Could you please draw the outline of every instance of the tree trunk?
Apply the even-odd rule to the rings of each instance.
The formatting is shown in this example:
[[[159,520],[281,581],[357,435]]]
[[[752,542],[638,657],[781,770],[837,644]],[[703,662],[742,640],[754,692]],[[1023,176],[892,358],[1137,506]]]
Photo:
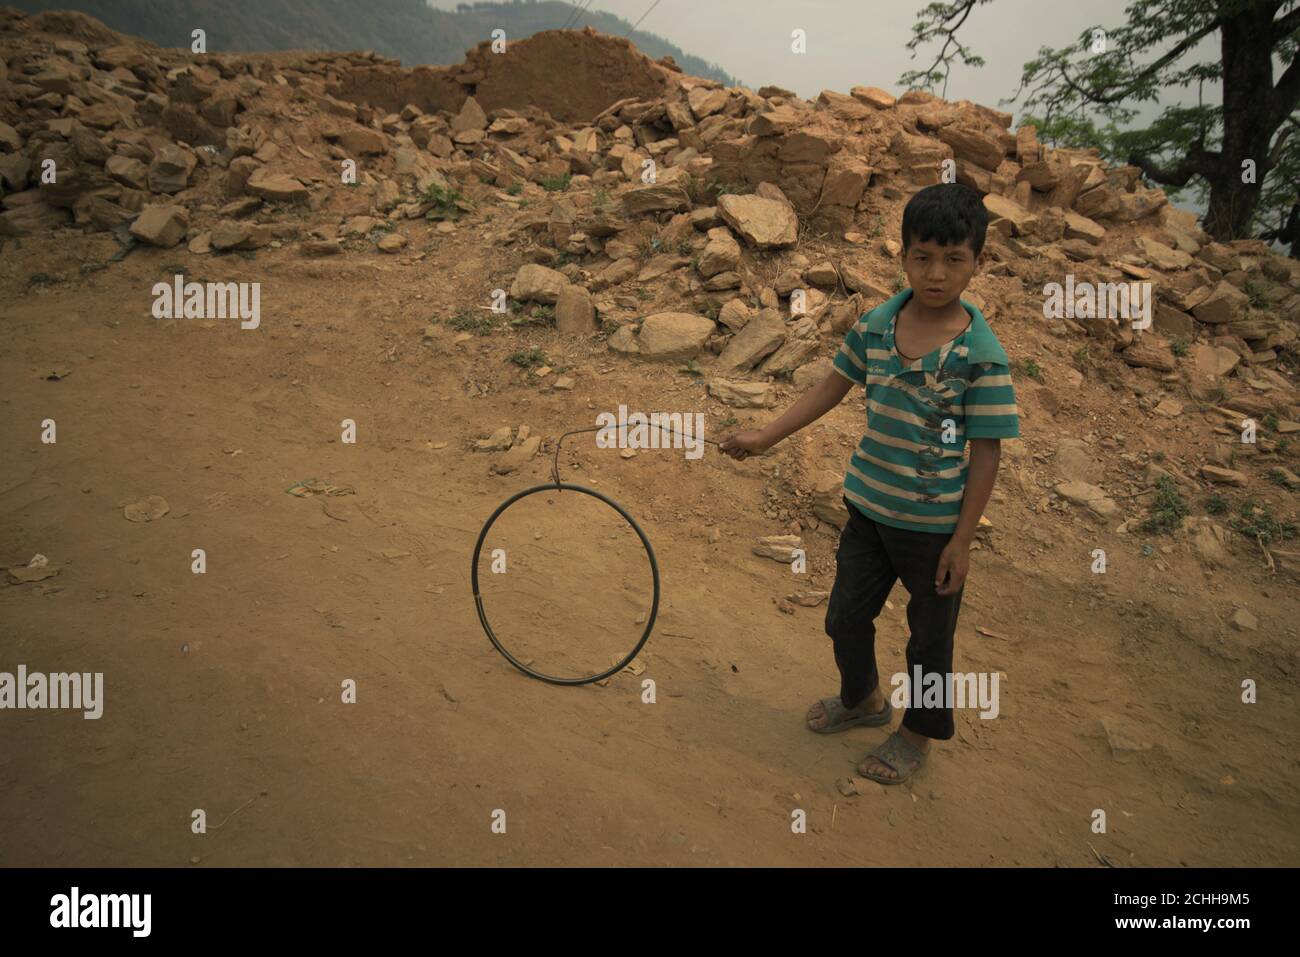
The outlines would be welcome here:
[[[1224,22],[1220,30],[1223,72],[1223,140],[1212,169],[1202,171],[1211,186],[1209,205],[1204,224],[1204,230],[1220,242],[1249,236],[1251,220],[1260,201],[1263,183],[1270,169],[1268,159],[1269,147],[1276,128],[1271,122],[1273,85],[1272,44],[1274,4],[1257,2],[1243,5],[1242,11]],[[1254,182],[1243,182],[1243,162],[1254,160]]]

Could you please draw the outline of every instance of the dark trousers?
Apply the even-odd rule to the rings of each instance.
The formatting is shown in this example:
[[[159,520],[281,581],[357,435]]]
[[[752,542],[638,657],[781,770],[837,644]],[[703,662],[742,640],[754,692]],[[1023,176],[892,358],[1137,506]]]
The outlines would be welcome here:
[[[923,675],[937,673],[946,688],[952,670],[953,644],[962,593],[937,595],[934,580],[939,558],[951,534],[909,531],[872,521],[845,497],[849,519],[842,532],[838,549],[836,578],[828,602],[825,631],[833,640],[834,655],[841,677],[841,703],[849,709],[858,705],[880,684],[875,655],[875,620],[896,581],[901,579],[910,596],[906,611],[910,635],[906,648],[909,701],[902,724],[915,733],[934,739],[950,739],[955,734],[951,707],[922,707],[914,670],[919,664]],[[893,685],[881,689],[887,700],[893,693]]]

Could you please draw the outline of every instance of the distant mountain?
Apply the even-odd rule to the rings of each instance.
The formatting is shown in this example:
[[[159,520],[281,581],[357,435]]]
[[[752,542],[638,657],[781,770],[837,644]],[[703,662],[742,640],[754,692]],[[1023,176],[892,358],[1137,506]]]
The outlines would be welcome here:
[[[190,47],[192,30],[199,26],[206,31],[208,52],[252,52],[295,49],[314,50],[369,50],[400,59],[404,65],[460,63],[466,50],[491,37],[492,30],[504,29],[507,39],[522,39],[538,31],[559,28],[576,15],[575,5],[558,0],[464,3],[453,12],[431,8],[422,0],[7,0],[27,13],[69,8],[91,15],[111,28],[168,47]],[[628,36],[645,55],[657,59],[669,53],[686,73],[736,85],[738,81],[715,64],[689,54],[655,34],[635,31]],[[612,14],[590,10],[576,20],[579,27],[591,26],[602,33],[623,36],[632,24]]]

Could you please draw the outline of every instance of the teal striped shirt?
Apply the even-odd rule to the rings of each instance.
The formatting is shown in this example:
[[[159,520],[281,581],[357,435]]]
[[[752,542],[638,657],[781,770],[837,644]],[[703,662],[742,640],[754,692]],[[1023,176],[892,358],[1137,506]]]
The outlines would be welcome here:
[[[1008,358],[980,311],[966,300],[960,302],[972,318],[965,332],[916,361],[901,358],[893,343],[896,317],[912,294],[910,287],[867,313],[849,331],[834,361],[835,370],[867,390],[867,429],[853,455],[845,477],[844,494],[868,519],[907,530],[950,534],[956,529],[967,475],[966,440],[976,438],[1013,438],[1019,436],[1017,411]]]

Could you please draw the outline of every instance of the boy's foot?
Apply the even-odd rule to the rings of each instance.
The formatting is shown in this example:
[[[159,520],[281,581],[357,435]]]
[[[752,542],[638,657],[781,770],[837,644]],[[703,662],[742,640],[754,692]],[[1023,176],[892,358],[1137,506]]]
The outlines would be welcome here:
[[[876,726],[888,723],[892,716],[892,707],[878,692],[874,697],[870,696],[853,709],[845,708],[838,696],[821,699],[810,707],[806,717],[809,729],[819,733],[834,733],[857,725]]]
[[[904,727],[900,728],[867,756],[858,766],[858,772],[865,777],[883,784],[898,784],[908,779],[923,765],[930,750],[929,738],[917,734]]]

